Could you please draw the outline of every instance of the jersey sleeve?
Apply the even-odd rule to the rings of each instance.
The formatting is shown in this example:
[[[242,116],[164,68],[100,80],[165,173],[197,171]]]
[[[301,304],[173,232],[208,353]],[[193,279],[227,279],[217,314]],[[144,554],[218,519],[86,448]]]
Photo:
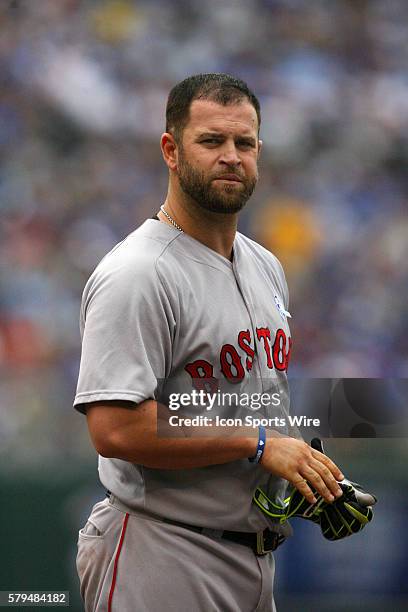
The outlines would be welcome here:
[[[153,263],[148,258],[144,261],[109,262],[109,258],[102,262],[90,279],[84,291],[81,309],[82,350],[77,391],[73,406],[85,414],[87,403],[108,400],[126,400],[138,403],[147,399],[155,399],[159,379],[165,378],[169,371],[171,362],[172,340],[175,324],[169,300]]]

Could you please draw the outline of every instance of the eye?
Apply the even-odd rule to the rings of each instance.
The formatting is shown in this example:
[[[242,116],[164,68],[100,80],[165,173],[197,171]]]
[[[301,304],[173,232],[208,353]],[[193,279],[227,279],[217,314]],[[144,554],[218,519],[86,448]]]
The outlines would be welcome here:
[[[237,147],[241,148],[246,149],[254,148],[255,146],[253,142],[252,141],[242,140],[241,140],[236,142]]]
[[[207,144],[219,144],[221,142],[220,139],[214,138],[208,138],[200,142]]]

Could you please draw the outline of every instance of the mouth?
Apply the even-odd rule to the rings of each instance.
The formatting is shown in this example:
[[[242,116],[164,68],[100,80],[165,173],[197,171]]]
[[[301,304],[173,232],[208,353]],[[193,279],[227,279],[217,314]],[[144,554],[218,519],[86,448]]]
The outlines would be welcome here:
[[[237,183],[242,183],[242,179],[237,175],[231,174],[227,174],[225,175],[219,176],[214,179],[215,180],[221,180],[226,182]]]

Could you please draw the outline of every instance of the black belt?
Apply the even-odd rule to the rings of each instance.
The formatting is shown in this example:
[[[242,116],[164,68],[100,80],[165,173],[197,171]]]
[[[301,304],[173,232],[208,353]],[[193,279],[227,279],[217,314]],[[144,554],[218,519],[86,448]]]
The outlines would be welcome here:
[[[256,555],[261,556],[269,553],[275,550],[285,539],[285,537],[268,529],[258,533],[250,532],[244,532],[224,530],[219,530],[208,528],[200,527],[182,522],[162,517],[157,517],[165,523],[175,525],[189,530],[194,532],[218,539],[223,539],[237,543],[246,546],[252,550]],[[106,494],[109,498],[111,493],[107,490]]]
[[[163,518],[163,522],[185,528],[198,533],[219,539],[223,539],[237,543],[246,546],[252,550],[256,555],[261,556],[269,553],[273,551],[284,541],[285,537],[268,529],[258,533],[250,532],[244,532],[224,530],[218,530],[200,527],[169,519]]]

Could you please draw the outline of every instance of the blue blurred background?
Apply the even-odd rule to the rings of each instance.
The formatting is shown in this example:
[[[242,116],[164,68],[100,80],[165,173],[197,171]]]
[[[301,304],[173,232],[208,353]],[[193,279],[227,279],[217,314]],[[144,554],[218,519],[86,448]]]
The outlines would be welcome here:
[[[159,208],[166,194],[167,172],[159,150],[167,92],[177,81],[196,72],[227,72],[245,79],[261,100],[263,152],[259,185],[241,218],[240,229],[272,250],[284,263],[291,294],[293,349],[290,374],[299,377],[408,377],[408,171],[408,3],[403,0],[224,0],[83,0],[3,0],[0,5],[0,386],[0,534],[1,538],[0,589],[70,589],[73,610],[81,610],[74,565],[77,532],[93,503],[104,494],[97,481],[96,456],[89,441],[84,418],[71,409],[80,355],[78,319],[81,291],[94,266],[109,249]],[[333,544],[322,539],[312,525],[295,524],[295,537],[277,552],[277,600],[280,612],[407,610],[408,601],[406,440],[336,440],[328,442],[327,449],[350,477],[361,480],[380,497],[374,524],[351,540]]]

